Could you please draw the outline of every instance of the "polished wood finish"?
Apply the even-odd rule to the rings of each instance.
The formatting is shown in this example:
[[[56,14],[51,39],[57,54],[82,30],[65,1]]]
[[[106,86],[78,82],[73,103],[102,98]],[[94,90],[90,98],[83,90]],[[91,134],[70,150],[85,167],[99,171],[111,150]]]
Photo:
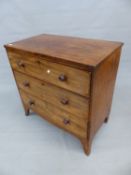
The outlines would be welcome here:
[[[73,134],[79,138],[83,146],[85,153],[89,154],[91,150],[91,146],[93,138],[100,127],[103,123],[108,121],[111,105],[117,70],[119,62],[121,50],[123,43],[99,40],[86,39],[51,35],[45,35],[45,34],[5,45],[9,59],[17,85],[26,115],[29,115],[30,109],[36,112],[43,118],[63,129]]]
[[[23,51],[30,53],[34,53],[37,54],[42,55],[43,60],[44,59],[43,55],[48,57],[51,61],[58,60],[56,61],[66,63],[68,62],[72,65],[76,64],[80,65],[84,65],[87,67],[93,67],[97,65],[107,58],[106,57],[123,44],[120,42],[114,42],[101,40],[87,39],[73,37],[53,35],[42,34],[42,35],[37,36],[22,40],[17,42],[11,43],[13,45],[8,45],[7,47],[16,52]]]
[[[114,87],[116,76],[118,66],[119,62],[120,54],[121,50],[119,49],[118,49],[110,55],[103,63],[98,66],[92,74],[92,85],[91,92],[90,109],[90,113],[89,117],[90,123],[90,142],[97,131],[100,127],[102,122],[105,122],[105,124],[108,120],[111,108],[111,105]]]
[[[31,75],[39,79],[44,80],[55,85],[57,85],[61,87],[77,93],[88,97],[89,95],[90,74],[90,73],[85,71],[76,69],[71,67],[69,67],[55,63],[54,63],[41,59],[38,57],[32,56],[34,57],[27,57],[27,56],[23,54],[23,55],[16,54],[10,51],[8,52],[11,63],[12,66],[14,70],[30,75]]]
[[[20,89],[20,93],[22,97],[24,104],[28,107],[26,108],[31,109],[37,113],[41,115],[40,116],[55,124],[60,127],[72,133],[78,137],[82,139],[85,139],[87,136],[87,122],[85,122],[85,120],[81,118],[79,118],[59,108],[55,107],[52,105],[43,100],[41,100],[34,96],[28,94],[21,90]]]
[[[88,113],[89,109],[89,100],[88,98],[84,98],[81,96],[66,90],[53,85],[43,81],[39,80],[27,75],[21,73],[17,71],[14,71],[14,72],[18,87],[23,90],[23,91],[36,96],[41,99],[46,101],[58,107],[79,117],[80,118],[87,118]],[[26,85],[25,87],[25,83],[29,85],[28,86]]]

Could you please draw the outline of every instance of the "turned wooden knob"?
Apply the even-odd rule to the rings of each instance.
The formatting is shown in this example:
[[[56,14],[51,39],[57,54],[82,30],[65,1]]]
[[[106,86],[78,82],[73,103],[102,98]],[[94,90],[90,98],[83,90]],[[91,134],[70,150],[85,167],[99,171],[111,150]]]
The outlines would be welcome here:
[[[65,125],[70,124],[70,120],[68,119],[64,119],[63,122]]]
[[[66,81],[67,80],[67,76],[63,74],[62,73],[59,77],[59,80],[62,81]]]
[[[29,87],[30,85],[29,81],[24,81],[23,85],[26,87]]]
[[[67,105],[69,102],[69,100],[65,98],[62,98],[64,99],[60,99],[62,100],[60,101],[63,105]]]
[[[35,105],[35,104],[34,100],[29,100],[29,105],[31,106]]]
[[[25,65],[23,61],[18,61],[17,64],[19,67],[25,67]]]

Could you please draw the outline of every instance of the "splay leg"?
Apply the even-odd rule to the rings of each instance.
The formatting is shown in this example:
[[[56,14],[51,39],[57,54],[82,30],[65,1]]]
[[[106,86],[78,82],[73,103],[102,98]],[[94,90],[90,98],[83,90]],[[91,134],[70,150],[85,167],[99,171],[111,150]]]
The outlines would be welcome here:
[[[104,121],[104,123],[107,123],[109,121],[110,109],[109,109],[106,117]]]
[[[26,109],[25,111],[25,115],[28,116],[29,116],[29,109]]]
[[[109,115],[105,118],[104,123],[107,123],[109,120]]]
[[[84,151],[86,155],[89,155],[91,151],[91,144],[87,139],[83,139],[82,141],[81,139],[81,142],[83,146]]]
[[[26,117],[27,116],[29,116],[30,110],[28,106],[24,104],[23,104]]]
[[[109,119],[109,117],[106,117],[104,121],[104,123],[107,123]]]

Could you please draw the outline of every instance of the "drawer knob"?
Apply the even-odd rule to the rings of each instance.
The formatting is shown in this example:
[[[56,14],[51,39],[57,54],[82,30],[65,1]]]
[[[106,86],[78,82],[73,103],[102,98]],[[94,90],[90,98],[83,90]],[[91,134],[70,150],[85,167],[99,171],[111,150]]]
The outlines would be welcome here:
[[[29,87],[30,85],[29,81],[26,81],[22,84],[26,87]]]
[[[62,73],[59,77],[59,80],[62,81],[66,81],[67,80],[67,76],[63,74]]]
[[[65,125],[70,124],[70,120],[68,119],[64,119],[63,122]]]
[[[23,61],[19,61],[18,63],[17,61],[17,65],[20,67],[25,67],[25,63],[24,65]]]
[[[35,105],[35,104],[34,100],[29,100],[29,105],[31,106]]]
[[[64,99],[60,99],[62,100],[60,101],[63,105],[67,105],[69,102],[69,100],[65,98],[62,98]]]

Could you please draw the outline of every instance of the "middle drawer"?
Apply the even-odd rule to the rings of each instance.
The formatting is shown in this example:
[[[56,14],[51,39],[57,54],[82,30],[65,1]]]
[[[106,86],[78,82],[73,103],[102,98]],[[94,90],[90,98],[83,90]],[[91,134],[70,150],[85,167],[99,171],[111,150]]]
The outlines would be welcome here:
[[[81,118],[87,118],[89,109],[89,102],[87,98],[81,96],[66,90],[53,85],[48,83],[34,78],[16,71],[14,71],[15,77],[19,88],[20,88],[26,92],[52,104],[73,114]]]

